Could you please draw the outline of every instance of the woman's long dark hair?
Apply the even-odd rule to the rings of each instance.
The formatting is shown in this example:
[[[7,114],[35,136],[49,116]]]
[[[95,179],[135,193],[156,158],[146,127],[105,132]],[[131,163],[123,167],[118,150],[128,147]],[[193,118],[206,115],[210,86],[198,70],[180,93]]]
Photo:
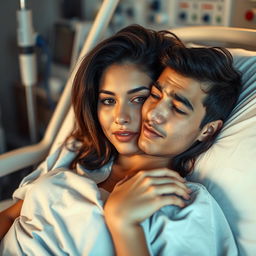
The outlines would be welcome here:
[[[206,92],[207,95],[203,101],[203,105],[206,109],[206,113],[200,125],[201,130],[207,123],[218,120],[222,120],[223,124],[227,120],[237,101],[242,88],[241,81],[241,74],[233,68],[233,62],[232,55],[224,48],[219,47],[199,48],[195,48],[173,47],[162,59],[162,64],[171,68],[183,75],[194,79],[202,83],[202,90]],[[179,172],[184,177],[193,169],[196,158],[213,144],[218,132],[207,140],[202,142],[197,141],[187,150],[173,158],[171,168]]]
[[[107,163],[112,157],[117,155],[117,151],[105,136],[101,128],[97,115],[98,92],[100,82],[102,75],[106,68],[113,64],[121,64],[125,62],[129,62],[137,65],[139,69],[145,72],[154,80],[158,77],[162,69],[161,64],[159,59],[164,49],[178,45],[183,46],[182,42],[173,34],[167,31],[162,31],[158,32],[144,28],[138,25],[131,25],[121,30],[111,37],[101,42],[85,56],[80,65],[74,79],[72,91],[72,104],[75,116],[75,125],[73,130],[64,143],[68,149],[77,153],[75,158],[70,167],[74,168],[78,162],[88,169],[95,169],[100,167]],[[70,141],[77,142],[70,145]]]

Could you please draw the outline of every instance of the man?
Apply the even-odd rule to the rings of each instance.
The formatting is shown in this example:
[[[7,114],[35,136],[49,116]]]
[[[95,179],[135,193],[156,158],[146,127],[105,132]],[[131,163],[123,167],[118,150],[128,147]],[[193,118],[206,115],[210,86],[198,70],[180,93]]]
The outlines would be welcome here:
[[[186,176],[192,169],[197,156],[208,149],[213,144],[214,140],[236,104],[239,95],[242,88],[240,75],[236,70],[232,68],[232,56],[225,48],[191,48],[177,47],[176,50],[172,50],[166,53],[162,58],[162,62],[165,68],[157,81],[153,86],[151,91],[151,95],[143,107],[143,115],[144,123],[142,127],[142,132],[139,143],[141,148],[148,154],[159,154],[165,148],[164,154],[169,154],[174,156],[171,164],[171,168],[179,172],[182,176]],[[151,140],[146,139],[147,135],[155,138]],[[159,136],[152,136],[159,132]],[[163,140],[161,134],[165,135]]]
[[[242,87],[240,74],[232,66],[232,58],[227,50],[220,48],[191,48],[177,47],[166,53],[162,58],[164,69],[157,81],[152,85],[151,94],[144,104],[142,111],[142,129],[139,141],[139,147],[150,156],[157,157],[158,164],[163,166],[154,172],[146,169],[123,181],[114,188],[107,201],[105,208],[105,218],[111,232],[115,246],[117,255],[237,255],[236,246],[228,224],[221,209],[212,197],[200,184],[187,183],[192,192],[187,202],[184,195],[177,193],[183,189],[176,178],[168,178],[172,173],[164,168],[169,168],[176,171],[184,177],[192,170],[197,156],[209,148],[234,107]],[[177,204],[180,208],[172,207]]]

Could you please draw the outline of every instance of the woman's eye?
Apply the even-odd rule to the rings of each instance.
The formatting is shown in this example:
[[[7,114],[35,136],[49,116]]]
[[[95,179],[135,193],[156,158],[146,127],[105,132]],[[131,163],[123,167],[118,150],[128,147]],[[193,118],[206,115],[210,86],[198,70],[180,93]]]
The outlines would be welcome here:
[[[105,105],[111,105],[115,104],[115,100],[110,98],[105,98],[107,99],[101,99],[100,102]]]
[[[132,102],[139,103],[144,103],[147,98],[146,96],[139,96],[141,97],[137,97],[132,100]]]

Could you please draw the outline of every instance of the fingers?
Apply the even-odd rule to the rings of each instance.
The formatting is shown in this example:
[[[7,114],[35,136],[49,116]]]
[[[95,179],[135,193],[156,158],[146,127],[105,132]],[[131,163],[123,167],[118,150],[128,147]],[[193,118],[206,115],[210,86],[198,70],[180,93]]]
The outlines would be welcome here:
[[[147,171],[143,171],[139,173],[142,184],[148,188],[148,193],[152,193],[153,197],[155,194],[156,196],[166,194],[171,194],[175,193],[175,194],[184,198],[184,199],[188,199],[190,198],[189,193],[191,193],[191,190],[186,186],[185,181],[178,173],[169,169],[157,169],[159,170]]]
[[[134,175],[128,175],[123,179],[118,182],[119,185],[122,184],[128,180],[133,179],[131,180],[143,181],[141,180],[148,182],[150,185],[153,177],[157,178],[155,180],[156,184],[166,183],[163,179],[165,177],[166,177],[166,181],[167,183],[171,177],[173,182],[178,181],[184,183],[187,181],[182,177],[175,171],[171,170],[167,168],[162,168],[160,169],[147,170],[145,171],[143,170],[138,172]],[[157,179],[160,178],[158,182],[160,183],[157,183]]]
[[[166,195],[164,196],[157,196],[159,197],[155,198],[155,202],[153,202],[157,205],[157,209],[159,209],[164,206],[170,205],[174,205],[182,208],[186,206],[186,202],[180,198],[174,195]]]
[[[143,171],[138,172],[138,173],[131,177],[127,177],[119,182],[118,184],[120,187],[124,183],[130,184],[133,188],[133,189],[137,191],[137,195],[141,194],[151,201],[157,198],[161,198],[160,202],[167,200],[171,204],[179,206],[185,206],[183,200],[190,200],[190,194],[192,191],[186,186],[185,179],[181,177],[178,173],[172,170],[165,168],[161,169],[158,169]]]
[[[142,179],[144,179],[146,177],[169,177],[177,180],[181,182],[186,182],[186,180],[182,177],[175,171],[165,168],[160,168],[162,169],[157,169],[141,171],[136,174],[137,175]]]
[[[180,181],[175,178],[169,177],[148,177],[144,178],[143,182],[147,184],[148,186],[153,185],[169,184],[173,184],[173,183],[180,187],[184,189],[187,189],[186,183]]]
[[[153,198],[154,196],[169,195],[174,194],[178,196],[182,197],[187,200],[191,199],[190,198],[190,196],[191,190],[185,186],[183,187],[181,187],[174,183],[166,183],[168,184],[152,185],[148,188],[148,194],[149,192],[152,196]]]

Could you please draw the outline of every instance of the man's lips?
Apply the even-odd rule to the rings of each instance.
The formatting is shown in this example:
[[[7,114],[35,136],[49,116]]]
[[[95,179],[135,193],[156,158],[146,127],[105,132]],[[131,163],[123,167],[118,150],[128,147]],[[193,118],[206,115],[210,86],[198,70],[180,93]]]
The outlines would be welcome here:
[[[123,142],[128,142],[135,138],[135,137],[139,135],[138,134],[137,132],[125,131],[117,131],[113,133],[118,141]]]
[[[163,138],[164,136],[157,130],[151,126],[147,125],[149,124],[144,124],[143,127],[143,133],[146,137],[151,138],[158,138],[156,137],[160,138],[159,137]]]

